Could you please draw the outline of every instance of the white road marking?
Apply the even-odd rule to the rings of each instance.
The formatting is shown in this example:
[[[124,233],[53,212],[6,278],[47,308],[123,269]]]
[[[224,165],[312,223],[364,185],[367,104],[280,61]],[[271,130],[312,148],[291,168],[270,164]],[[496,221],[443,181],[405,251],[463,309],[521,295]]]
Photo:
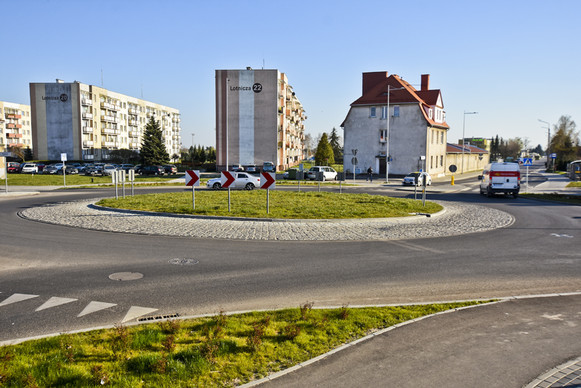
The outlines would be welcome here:
[[[35,310],[35,311],[39,311],[50,308],[58,306],[72,302],[76,301],[79,299],[69,298],[56,297],[52,297],[42,305]]]
[[[551,233],[551,236],[558,237],[572,238],[574,237],[566,234],[563,234]]]
[[[117,304],[102,302],[91,301],[83,310],[77,317],[81,317],[97,311],[103,310],[117,305]]]
[[[38,297],[40,295],[23,294],[15,293],[0,303],[0,307],[3,306],[14,303],[34,298]]]
[[[131,306],[129,310],[124,318],[121,322],[124,323],[131,320],[144,315],[157,311],[159,309],[135,306]]]

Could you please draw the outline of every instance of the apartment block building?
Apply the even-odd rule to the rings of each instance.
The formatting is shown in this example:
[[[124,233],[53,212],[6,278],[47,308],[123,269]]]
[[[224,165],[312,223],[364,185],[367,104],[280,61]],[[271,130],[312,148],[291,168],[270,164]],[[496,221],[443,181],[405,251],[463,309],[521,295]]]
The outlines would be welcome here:
[[[299,164],[304,158],[305,121],[307,118],[303,107],[289,83],[286,75],[275,69],[254,70],[248,67],[246,70],[216,70],[216,142],[217,168],[222,171],[228,165],[261,165],[265,162],[272,162],[281,170]]]
[[[32,140],[31,117],[31,109],[29,105],[0,101],[0,150],[7,151],[14,147],[19,148],[23,150],[27,148],[33,148]]]
[[[152,117],[160,123],[166,148],[173,161],[177,160],[173,155],[179,155],[181,142],[180,135],[180,113],[177,109],[114,92],[97,86],[84,84],[77,81],[70,83],[59,80],[53,83],[30,83],[30,91],[34,158],[41,160],[60,160],[61,153],[67,153],[67,160],[92,161],[108,161],[112,150],[126,149],[139,151],[147,122]]]

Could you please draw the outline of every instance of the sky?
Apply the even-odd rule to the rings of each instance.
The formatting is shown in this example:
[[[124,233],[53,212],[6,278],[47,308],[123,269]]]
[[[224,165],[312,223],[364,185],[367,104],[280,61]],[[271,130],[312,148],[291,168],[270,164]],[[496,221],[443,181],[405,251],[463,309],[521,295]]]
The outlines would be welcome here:
[[[350,104],[361,96],[362,72],[383,71],[399,75],[419,90],[421,74],[430,74],[430,89],[440,89],[449,126],[448,142],[458,142],[464,129],[466,137],[519,137],[532,147],[547,145],[547,123],[553,128],[561,115],[568,115],[575,121],[581,120],[581,1],[493,0],[482,1],[300,0],[287,1],[107,0],[0,0],[2,56],[0,63],[0,100],[30,105],[29,82],[78,81],[179,109],[181,114],[182,147],[198,144],[215,147],[215,69],[277,69],[286,74],[308,117],[305,131],[315,137],[336,128],[342,137],[341,124],[348,113]]]

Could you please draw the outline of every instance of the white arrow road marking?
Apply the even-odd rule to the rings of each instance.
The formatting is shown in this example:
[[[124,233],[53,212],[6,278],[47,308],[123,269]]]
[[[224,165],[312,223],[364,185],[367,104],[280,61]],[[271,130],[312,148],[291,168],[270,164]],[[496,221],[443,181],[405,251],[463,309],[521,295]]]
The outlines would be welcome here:
[[[157,311],[159,309],[135,306],[131,306],[129,310],[124,318],[121,322],[124,323],[131,320],[144,315]]]
[[[38,297],[38,295],[24,294],[15,293],[0,303],[0,307],[6,305],[26,300]]]
[[[88,314],[105,309],[115,306],[116,306],[116,304],[110,303],[91,301],[77,317],[81,317]]]
[[[572,238],[574,237],[566,234],[562,234],[552,233],[551,236],[558,237]]]
[[[69,298],[56,297],[52,297],[42,305],[35,310],[35,311],[39,311],[50,308],[65,304],[76,301],[79,299]]]

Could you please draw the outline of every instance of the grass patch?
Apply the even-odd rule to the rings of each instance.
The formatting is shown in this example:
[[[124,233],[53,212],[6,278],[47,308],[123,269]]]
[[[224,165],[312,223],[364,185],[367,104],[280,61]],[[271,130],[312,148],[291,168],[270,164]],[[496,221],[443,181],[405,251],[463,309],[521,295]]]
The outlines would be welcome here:
[[[576,182],[571,182],[565,187],[581,187],[581,183],[580,181],[574,181]]]
[[[334,219],[400,217],[416,212],[435,213],[443,208],[434,202],[426,202],[425,208],[420,200],[393,198],[384,196],[364,194],[343,194],[323,192],[300,192],[272,191],[270,195],[270,213],[266,214],[266,190],[246,191],[231,191],[231,212],[228,212],[228,192],[224,191],[201,190],[195,193],[196,209],[192,210],[192,194],[188,192],[138,195],[119,199],[110,198],[99,201],[98,205],[116,208],[169,213],[221,216],[272,218],[291,219]]]
[[[8,174],[8,185],[25,186],[63,186],[63,176],[50,174],[49,175],[39,174]],[[67,186],[72,185],[108,184],[112,184],[112,177],[108,176],[103,177],[99,176],[91,177],[93,176],[77,175],[66,175],[66,182]],[[179,178],[183,178],[183,173],[182,175],[157,177],[151,176],[135,176],[135,183],[144,182],[165,182]],[[126,185],[131,185],[127,180]]]
[[[109,385],[119,387],[169,386],[191,387],[200,386],[231,386],[243,384],[310,359],[380,329],[412,319],[442,311],[478,304],[483,302],[458,303],[371,308],[312,309],[312,303],[299,308],[228,316],[222,315],[190,320],[163,322],[127,327],[118,326],[113,329],[88,332],[37,340],[0,348],[0,386],[94,386]]]
[[[520,194],[522,197],[540,200],[558,202],[577,205],[581,205],[581,195],[571,195],[552,193],[554,194],[535,194],[528,193],[524,194]]]

